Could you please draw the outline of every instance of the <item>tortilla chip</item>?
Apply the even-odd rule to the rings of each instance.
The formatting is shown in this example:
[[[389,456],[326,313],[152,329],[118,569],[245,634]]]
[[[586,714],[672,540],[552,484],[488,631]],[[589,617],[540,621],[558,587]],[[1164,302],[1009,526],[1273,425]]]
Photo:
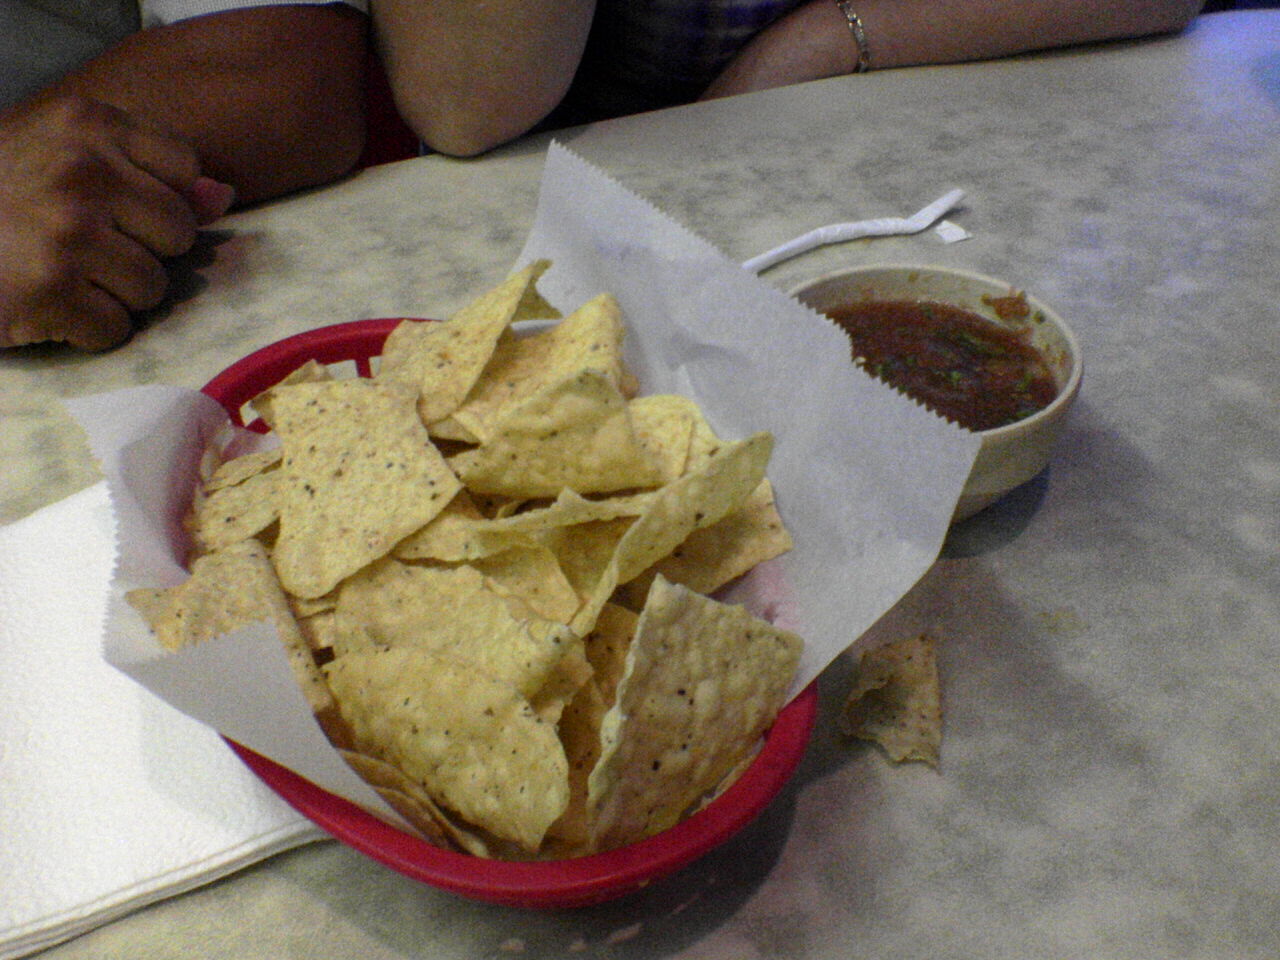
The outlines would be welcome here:
[[[569,798],[565,811],[548,830],[545,852],[554,857],[578,856],[588,852],[591,839],[588,816],[588,779],[598,760],[601,752],[600,731],[602,720],[608,708],[595,681],[590,680],[582,685],[561,716],[558,728],[568,765]]]
[[[539,718],[530,704],[511,687],[484,676],[475,669],[419,648],[397,648],[339,657],[323,669],[361,751],[391,763],[421,785],[435,801],[496,836],[536,851],[549,827],[562,815],[568,804],[568,764],[554,726]]]
[[[342,627],[336,611],[329,610],[297,618],[298,626],[313,655],[325,655],[342,642]]]
[[[566,488],[549,504],[518,512],[502,509],[493,517],[486,516],[474,507],[456,508],[452,505],[425,527],[396,546],[394,553],[400,559],[430,559],[451,562],[480,559],[508,550],[521,548],[537,542],[537,538],[561,528],[593,521],[638,516],[643,512],[654,494],[650,492],[602,499],[588,499]]]
[[[614,702],[618,685],[624,675],[628,652],[637,621],[637,614],[613,604],[605,604],[593,630],[584,640],[592,675],[579,689],[560,719],[559,731],[569,765],[570,802],[565,813],[548,834],[549,856],[578,856],[589,851],[591,838],[588,814],[588,779],[601,754],[601,728],[604,716]]]
[[[879,744],[894,762],[922,761],[936,768],[939,764],[942,733],[941,685],[936,662],[936,643],[926,634],[902,638],[862,654],[841,718],[842,729],[848,735]]]
[[[621,517],[635,517],[644,513],[654,496],[654,492],[589,499],[570,489],[563,489],[550,504],[494,518],[484,526],[496,532],[536,535],[560,527],[571,526],[592,521],[612,520]]]
[[[771,485],[765,478],[744,505],[710,526],[696,530],[670,554],[634,580],[619,588],[627,603],[638,608],[642,605],[654,576],[660,573],[669,580],[701,593],[709,594],[764,562],[791,550],[793,542],[776,509]]]
[[[663,481],[659,466],[641,445],[635,433],[625,399],[607,375],[590,369],[575,373],[523,399],[492,424],[491,436],[480,446],[450,458],[449,463],[469,490],[513,497],[554,497],[567,487],[582,495],[656,486]]]
[[[692,419],[693,423],[686,467],[686,472],[692,472],[705,465],[708,460],[718,454],[724,443],[711,427],[701,409],[692,400],[688,400],[688,412]]]
[[[553,856],[578,856],[589,851],[590,836],[587,806],[589,776],[601,754],[600,732],[604,715],[614,702],[617,686],[624,673],[628,649],[636,626],[637,614],[612,604],[606,604],[597,620],[595,628],[585,639],[586,654],[593,674],[580,688],[560,719],[559,732],[569,765],[570,801],[565,813],[549,830],[547,854]]]
[[[393,550],[393,556],[403,560],[421,559],[448,562],[471,561],[518,546],[526,542],[524,537],[503,535],[485,536],[492,522],[479,508],[470,492],[463,488],[444,510],[423,527],[398,543]]]
[[[556,555],[560,568],[582,602],[591,601],[597,592],[605,594],[601,582],[602,572],[608,569],[622,539],[635,521],[634,517],[625,516],[610,520],[594,521],[550,529],[536,538]],[[577,633],[586,633],[592,628],[598,608],[593,608],[588,614],[584,614],[581,605],[572,622],[578,624]],[[608,599],[606,594],[600,603]]]
[[[455,849],[480,857],[489,857],[493,855],[490,845],[476,830],[465,827],[440,806],[422,786],[393,765],[376,757],[349,750],[339,750],[340,755],[368,783],[431,844],[447,849]]]
[[[588,809],[596,849],[609,849],[667,829],[750,754],[779,711],[798,665],[802,641],[735,606],[721,604],[658,577],[639,620],[615,702],[602,721],[602,756],[589,777]]]
[[[330,381],[335,378],[328,367],[315,360],[308,360],[275,384],[251,400],[249,404],[271,431],[276,430],[275,403],[274,399],[276,390],[298,384]]]
[[[554,674],[560,661],[568,655],[584,661],[580,640],[536,617],[518,617],[510,602],[487,584],[484,574],[470,566],[450,568],[412,566],[384,558],[345,580],[340,590],[337,611],[346,632],[333,644],[339,655],[386,647],[416,647],[472,665],[475,669],[518,690],[525,698],[535,698]]]
[[[492,355],[500,335],[514,322],[527,319],[558,318],[559,314],[537,292],[535,282],[549,266],[549,261],[540,260],[511,275],[504,283],[482,295],[444,323],[403,322],[389,335],[383,350],[379,378],[397,380],[413,388],[418,394],[417,408],[423,422],[429,425],[448,416],[461,404],[471,390]]]
[[[584,638],[586,657],[592,668],[594,679],[604,703],[608,707],[614,705],[617,688],[625,672],[628,652],[637,627],[638,614],[615,604],[607,603],[602,609],[591,632]]]
[[[589,632],[597,614],[617,586],[634,578],[678,547],[693,531],[713,524],[741,506],[764,478],[764,470],[772,449],[772,437],[766,433],[759,433],[745,440],[723,446],[698,469],[663,487],[655,496],[645,513],[627,529],[587,602],[575,617],[572,626],[580,635]]]
[[[692,405],[686,398],[674,395],[649,395],[630,400],[629,409],[640,444],[647,450],[654,462],[658,464],[663,484],[672,481],[686,472],[695,419],[690,409]]]
[[[280,448],[276,447],[271,449],[247,453],[222,463],[203,485],[204,492],[209,493],[241,483],[268,470],[278,467],[282,456]]]
[[[520,546],[475,560],[472,565],[487,578],[486,585],[508,600],[520,603],[538,617],[566,624],[576,612],[580,604],[580,598],[563,572],[554,554],[545,546],[531,542]]]
[[[219,487],[195,499],[189,524],[196,549],[202,553],[212,552],[261,534],[280,518],[280,470],[270,469],[247,476],[237,482]]]
[[[411,394],[365,378],[294,385],[274,393],[274,410],[284,449],[280,532],[272,556],[282,583],[291,594],[311,598],[322,596],[349,575],[386,554],[400,540],[425,525],[451,501],[461,486],[431,442],[415,411]]]
[[[315,598],[302,598],[292,595],[288,595],[289,605],[295,617],[300,620],[304,618],[331,611],[335,608],[337,600],[337,591],[334,590]]]
[[[200,643],[257,621],[272,622],[285,649],[295,676],[314,712],[326,716],[334,707],[333,699],[312,657],[311,649],[295,620],[263,545],[250,539],[196,559],[192,565],[190,578],[180,585],[163,591],[150,590],[132,591],[125,597],[149,623],[161,645],[170,651]]]
[[[464,433],[483,443],[491,439],[498,423],[512,409],[534,395],[580,372],[591,370],[601,373],[620,391],[626,374],[621,353],[624,333],[620,310],[615,299],[609,294],[602,294],[581,307],[554,327],[532,336],[520,337],[508,334],[499,341],[488,364],[467,399],[448,421],[463,428]],[[447,429],[443,422],[432,429]]]
[[[447,819],[433,799],[414,781],[393,765],[376,757],[349,750],[339,750],[340,754],[352,769],[365,781],[430,844],[445,849],[454,849],[455,845],[445,827]]]

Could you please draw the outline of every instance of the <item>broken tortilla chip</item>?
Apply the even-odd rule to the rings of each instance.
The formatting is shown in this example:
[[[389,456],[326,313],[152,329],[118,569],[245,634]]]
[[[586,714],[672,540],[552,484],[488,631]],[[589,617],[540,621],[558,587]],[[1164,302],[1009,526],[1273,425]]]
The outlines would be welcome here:
[[[928,635],[921,634],[903,638],[863,652],[841,718],[842,729],[847,735],[879,744],[894,762],[921,761],[937,768],[939,762],[942,728],[941,686],[936,661],[936,644]]]

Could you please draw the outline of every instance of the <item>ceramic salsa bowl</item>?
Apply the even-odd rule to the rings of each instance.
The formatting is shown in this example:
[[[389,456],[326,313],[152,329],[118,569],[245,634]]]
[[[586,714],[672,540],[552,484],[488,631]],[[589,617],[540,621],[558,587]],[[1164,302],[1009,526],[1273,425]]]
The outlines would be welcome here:
[[[972,515],[1039,474],[1045,468],[1068,411],[1079,391],[1083,363],[1076,338],[1061,317],[1044,303],[999,279],[957,269],[910,265],[883,265],[851,268],[824,275],[793,288],[792,295],[821,314],[845,305],[875,301],[919,301],[948,304],[974,313],[993,324],[1026,332],[1028,341],[1045,359],[1057,390],[1051,401],[1038,412],[1009,424],[977,431],[983,443],[959,500],[954,519],[959,520]],[[1005,306],[1013,298],[1025,298],[1026,320],[1009,320]]]
[[[753,761],[734,784],[704,808],[668,830],[644,840],[603,853],[571,859],[522,862],[488,860],[440,848],[388,824],[345,799],[325,791],[291,771],[232,741],[228,744],[261,779],[293,807],[342,842],[413,879],[473,899],[526,908],[563,908],[584,906],[622,897],[680,869],[734,836],[766,808],[790,778],[804,754],[814,726],[818,697],[815,681],[781,710]],[[355,375],[370,376],[372,360],[380,355],[385,338],[401,320],[392,318],[358,321],[307,331],[263,348],[233,364],[206,384],[203,391],[221,403],[236,423],[244,425],[246,403],[307,360],[349,368]]]

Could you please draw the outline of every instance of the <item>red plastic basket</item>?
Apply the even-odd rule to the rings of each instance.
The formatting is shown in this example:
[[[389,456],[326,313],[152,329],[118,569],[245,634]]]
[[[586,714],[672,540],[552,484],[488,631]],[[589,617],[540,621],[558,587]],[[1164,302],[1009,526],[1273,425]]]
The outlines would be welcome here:
[[[731,787],[702,810],[663,833],[612,851],[565,860],[514,862],[488,860],[437,848],[415,835],[399,830],[346,800],[324,790],[278,764],[234,742],[227,741],[248,767],[294,808],[342,842],[409,877],[470,898],[519,907],[548,908],[580,907],[617,898],[642,888],[694,861],[742,830],[768,806],[790,778],[804,754],[815,723],[818,700],[816,682],[801,692],[779,713],[755,760]],[[370,375],[370,359],[379,355],[387,336],[401,318],[356,321],[308,331],[269,345],[233,364],[210,381],[202,390],[223,405],[238,423],[245,403],[309,359],[328,364],[354,362],[358,374]]]

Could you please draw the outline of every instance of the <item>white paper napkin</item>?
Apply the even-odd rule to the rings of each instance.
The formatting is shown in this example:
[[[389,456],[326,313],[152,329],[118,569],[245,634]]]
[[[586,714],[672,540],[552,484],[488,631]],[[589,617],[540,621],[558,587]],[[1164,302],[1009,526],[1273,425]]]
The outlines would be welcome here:
[[[323,833],[291,809],[253,775],[213,731],[168,706],[101,660],[101,632],[114,552],[114,530],[105,487],[100,484],[0,530],[0,959],[21,957],[84,932],[149,903],[214,880],[276,852],[323,837]]]

